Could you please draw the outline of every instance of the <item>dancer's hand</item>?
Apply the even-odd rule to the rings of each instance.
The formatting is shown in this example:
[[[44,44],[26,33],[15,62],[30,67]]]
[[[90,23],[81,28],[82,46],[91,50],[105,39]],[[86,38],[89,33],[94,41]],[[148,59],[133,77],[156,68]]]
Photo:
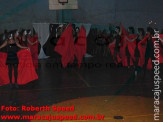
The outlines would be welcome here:
[[[25,48],[30,51],[30,48],[29,47]]]

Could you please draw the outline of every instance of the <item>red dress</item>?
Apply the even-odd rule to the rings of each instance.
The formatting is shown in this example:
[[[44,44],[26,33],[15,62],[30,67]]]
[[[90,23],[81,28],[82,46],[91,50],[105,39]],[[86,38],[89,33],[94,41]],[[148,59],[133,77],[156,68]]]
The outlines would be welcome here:
[[[30,45],[28,42],[27,45],[30,49],[31,50],[32,58],[35,69],[38,69],[38,42],[33,45]],[[36,35],[32,37],[28,37],[29,41],[33,42],[32,43],[38,40],[38,39],[37,35]]]
[[[38,75],[36,74],[35,69],[33,65],[31,54],[31,52],[29,50],[25,49],[18,51],[17,54],[19,60],[18,69],[18,77],[17,82],[19,85],[23,85],[28,83],[34,80],[38,79]],[[8,66],[4,63],[6,63],[7,54],[5,53],[0,52],[0,75],[1,73],[0,78],[0,86],[5,85],[10,83],[8,73]],[[13,73],[12,81],[14,84],[14,75]]]
[[[61,58],[62,66],[65,67],[69,64],[67,63],[73,63],[74,59],[75,49],[74,44],[74,40],[72,30],[72,24],[69,24],[68,26],[62,34],[58,41],[56,47],[55,45],[54,51],[58,52],[62,57]]]
[[[129,34],[123,26],[121,26],[122,32],[121,39],[122,37],[122,45],[121,49],[122,57],[122,62],[123,66],[128,66],[127,60],[126,49],[127,48],[128,48],[130,56],[131,56],[130,59],[130,64],[128,65],[132,66],[133,65],[133,61],[135,61],[135,57],[134,53],[135,55],[136,43],[136,38],[135,40],[131,42],[125,39],[125,36],[129,39],[131,40],[137,37],[137,36],[138,35],[134,34],[129,35]]]
[[[122,25],[121,27],[122,31],[121,38],[121,44],[120,51],[122,59],[122,64],[124,67],[128,66],[128,64],[126,52],[126,47],[128,46],[128,42],[125,38],[125,36],[128,36],[128,32],[126,30]],[[130,66],[134,64],[133,63],[130,57]]]
[[[118,61],[119,64],[121,61],[121,59],[119,55],[117,53],[117,62],[116,62],[114,58],[114,52],[115,46],[115,42],[114,40],[111,44],[110,43],[108,47],[109,49],[115,63],[117,64]]]
[[[128,49],[132,59],[135,61],[135,57],[134,53],[135,55],[136,43],[136,38],[135,40],[131,42],[127,41],[127,43]],[[129,35],[128,34],[128,38],[131,40],[137,37],[137,35],[133,34]]]
[[[123,37],[125,36],[121,36],[121,43],[120,52],[122,60],[122,64],[124,67],[128,66],[127,58],[126,54],[127,40]],[[130,60],[130,62],[131,62],[131,61]]]
[[[82,60],[85,54],[86,54],[87,48],[87,43],[86,32],[84,28],[84,26],[81,26],[78,38],[77,43],[75,45],[75,56],[77,57],[78,63],[79,68],[82,62]]]

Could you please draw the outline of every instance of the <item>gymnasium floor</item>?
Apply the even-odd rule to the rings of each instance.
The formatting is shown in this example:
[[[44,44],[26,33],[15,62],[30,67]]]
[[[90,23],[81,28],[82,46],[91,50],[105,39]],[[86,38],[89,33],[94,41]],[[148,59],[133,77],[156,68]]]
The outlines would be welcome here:
[[[0,105],[11,106],[23,106],[21,105],[30,106],[51,106],[55,105],[60,106],[68,106],[75,105],[75,110],[72,114],[78,114],[93,115],[100,114],[105,116],[103,121],[108,122],[153,122],[153,94],[152,90],[154,86],[153,85],[153,71],[147,71],[145,75],[143,71],[139,73],[137,77],[134,76],[134,69],[132,68],[128,69],[121,66],[116,67],[112,62],[112,60],[108,57],[97,57],[95,58],[88,58],[84,60],[85,64],[79,69],[73,65],[70,65],[66,68],[62,68],[59,63],[58,59],[51,58],[42,60],[39,61],[39,68],[37,72],[39,76],[39,79],[28,84],[20,87],[19,89],[10,89],[8,85],[0,87]],[[57,113],[49,111],[45,112],[25,112],[21,111],[15,112],[9,112],[3,111],[0,115],[36,115],[42,115],[51,113],[54,114],[70,114],[65,112]],[[64,120],[66,122],[81,122],[85,121],[90,122],[91,120]],[[163,113],[161,110],[160,116],[160,120],[163,120]],[[163,103],[163,96],[161,93],[161,98],[160,102]],[[160,104],[160,109],[163,109],[163,104]],[[163,67],[161,65],[161,71],[163,71]],[[1,120],[1,122],[6,122],[5,120]],[[94,122],[99,120],[92,120]],[[121,117],[118,119],[115,117]],[[16,122],[19,120],[14,120]],[[27,122],[25,121],[21,120],[23,122]],[[162,82],[161,87],[162,89]],[[162,76],[162,74],[159,75]]]

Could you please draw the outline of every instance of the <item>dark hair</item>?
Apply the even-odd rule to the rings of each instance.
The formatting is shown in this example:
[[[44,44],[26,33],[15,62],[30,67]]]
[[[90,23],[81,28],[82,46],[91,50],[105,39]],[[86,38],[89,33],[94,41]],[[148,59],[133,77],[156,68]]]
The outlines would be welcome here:
[[[12,36],[13,38],[13,31],[9,31],[7,34],[7,39],[8,39]]]
[[[134,27],[128,27],[129,31],[133,34],[135,33]]]
[[[26,29],[22,29],[20,33],[21,38],[22,37],[25,30]]]
[[[16,30],[12,30],[11,32],[13,36],[14,41],[15,39],[15,35],[18,30],[19,29],[14,29]]]
[[[76,25],[75,24],[72,24],[72,27],[75,31]]]
[[[19,30],[17,29],[13,30],[12,31],[13,35],[14,34]]]
[[[154,35],[154,31],[153,28],[149,27],[147,27],[147,32],[148,32],[152,35]]]
[[[15,32],[16,34],[17,29],[13,29],[15,30],[11,30],[7,33],[10,35],[11,33],[14,37]]]
[[[140,33],[141,31],[143,36],[145,35],[145,32],[143,28],[138,28],[138,32]]]
[[[36,33],[35,29],[33,27],[33,35],[37,34]]]
[[[28,30],[22,29],[20,33],[21,40],[23,37],[23,33]],[[25,40],[27,43],[27,35],[25,35]]]
[[[117,26],[114,28],[120,30],[120,28],[121,27]]]
[[[158,28],[154,28],[155,31],[158,31]]]
[[[116,31],[112,30],[110,33],[110,35],[116,34]]]
[[[28,29],[27,32],[28,35],[31,30],[29,29]]]

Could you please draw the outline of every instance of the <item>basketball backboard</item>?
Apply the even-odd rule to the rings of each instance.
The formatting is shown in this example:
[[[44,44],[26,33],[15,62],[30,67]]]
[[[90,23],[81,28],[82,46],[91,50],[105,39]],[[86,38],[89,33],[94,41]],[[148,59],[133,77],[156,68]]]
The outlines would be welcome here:
[[[54,10],[67,9],[78,9],[78,0],[49,0],[49,10]]]

